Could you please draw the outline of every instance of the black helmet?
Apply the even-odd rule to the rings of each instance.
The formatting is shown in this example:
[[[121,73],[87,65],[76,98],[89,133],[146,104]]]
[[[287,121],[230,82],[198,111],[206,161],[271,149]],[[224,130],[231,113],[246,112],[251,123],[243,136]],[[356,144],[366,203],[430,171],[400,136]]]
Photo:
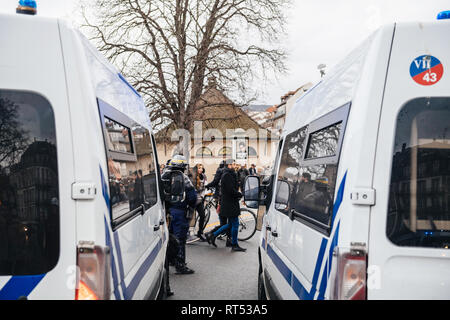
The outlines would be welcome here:
[[[173,168],[174,169],[179,169],[183,170],[186,168],[187,164],[186,158],[184,156],[180,155],[175,155],[170,161],[169,166]]]

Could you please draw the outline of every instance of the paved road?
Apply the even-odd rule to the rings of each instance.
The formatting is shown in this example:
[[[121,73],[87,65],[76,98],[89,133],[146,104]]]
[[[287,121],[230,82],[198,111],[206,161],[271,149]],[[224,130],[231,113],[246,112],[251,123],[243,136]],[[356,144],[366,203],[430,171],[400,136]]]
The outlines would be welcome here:
[[[247,248],[247,252],[232,252],[230,248],[226,248],[224,240],[216,239],[217,249],[206,242],[197,242],[187,245],[186,250],[187,262],[189,267],[195,270],[195,273],[191,275],[177,275],[174,268],[170,266],[170,284],[172,289],[176,294],[168,299],[171,300],[257,300],[258,244],[260,237],[259,230],[250,240],[243,242],[239,242],[241,246]]]

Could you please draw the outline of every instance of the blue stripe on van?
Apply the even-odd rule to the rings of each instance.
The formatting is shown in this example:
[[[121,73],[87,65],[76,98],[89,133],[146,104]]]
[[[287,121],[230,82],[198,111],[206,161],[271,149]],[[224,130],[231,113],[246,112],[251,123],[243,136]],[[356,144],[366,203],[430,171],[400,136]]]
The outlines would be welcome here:
[[[117,279],[117,270],[114,261],[113,248],[111,245],[111,238],[109,232],[109,226],[105,216],[106,244],[111,247],[112,269],[114,289],[114,294],[117,300],[120,295],[118,291],[118,284],[120,280],[124,299],[131,299],[133,296],[139,284],[144,276],[155,260],[162,248],[163,241],[160,239],[155,247],[135,274],[128,287],[125,285],[124,278],[125,278],[118,233],[114,231],[114,242],[117,254],[117,259],[119,266],[119,279]],[[110,201],[109,203],[108,187],[100,165],[100,171],[102,187],[102,193],[107,206],[109,208]]]
[[[327,238],[323,238],[321,244],[316,262],[313,278],[311,290],[308,292],[294,274],[277,254],[269,244],[267,244],[267,253],[279,271],[300,299],[309,300],[314,299],[321,267],[326,253],[327,242],[328,242]],[[338,243],[338,239],[340,226],[340,221],[338,221],[328,253],[328,255],[320,283],[318,299],[320,300],[324,299],[325,293],[328,283],[333,256],[333,252]],[[333,209],[332,223],[331,226],[333,230],[337,213],[343,200],[343,197],[346,180],[347,172],[346,172],[340,184]],[[263,244],[265,244],[265,240],[263,236]]]
[[[133,86],[131,86],[127,80],[121,75],[123,74],[118,73],[119,78],[132,90],[134,94],[136,94],[140,99],[141,97],[141,95],[135,90]]]
[[[26,297],[30,294],[39,283],[43,279],[46,274],[40,274],[42,275],[18,276],[14,276],[10,278],[10,279],[3,287],[0,291],[0,300],[17,300],[20,296]]]
[[[150,268],[158,255],[162,247],[162,241],[160,238],[157,244],[150,254],[145,260],[139,268],[134,277],[126,289],[127,291],[127,297],[132,298],[138,286],[147,272]]]
[[[320,284],[318,300],[323,300],[325,295],[325,292],[327,287],[331,269],[334,250],[338,243],[338,239],[340,227],[340,221],[339,221],[329,249],[328,254],[329,255],[326,263],[324,271],[322,277],[321,284]]]
[[[126,286],[124,282],[125,277],[124,273],[123,262],[121,254],[121,249],[117,231],[116,233],[115,231],[114,234],[114,241],[117,253],[118,259],[119,268],[120,280],[120,285],[121,285],[124,298],[125,299],[130,299],[127,294],[127,291]]]
[[[346,171],[342,180],[339,187],[337,194],[335,203],[333,207],[333,213],[331,223],[331,230],[333,230],[333,228],[336,216],[341,204],[343,200],[343,197],[345,185],[346,181],[347,171]]]
[[[106,205],[109,211],[110,206],[110,203],[108,191],[108,185],[106,182],[101,166],[99,166],[100,170],[101,182],[102,190],[102,194],[104,199],[106,203]]]
[[[160,239],[155,247],[141,265],[128,286],[126,286],[124,279],[125,277],[123,268],[122,259],[120,252],[120,246],[118,237],[116,232],[114,233],[114,237],[117,250],[118,254],[118,258],[120,273],[120,284],[122,288],[124,299],[129,300],[133,297],[138,286],[145,275],[155,260],[159,253],[162,248],[162,240]]]
[[[118,283],[117,272],[113,247],[112,245],[111,238],[109,230],[109,225],[107,221],[106,217],[104,217],[105,227],[106,245],[110,248],[111,256],[111,271],[113,279],[113,290],[116,300],[120,300],[121,298],[120,293],[118,289]]]
[[[292,285],[292,288],[300,300],[312,300],[314,296],[315,291],[314,287],[312,287],[311,292],[308,292],[297,278],[298,277],[293,276],[292,282],[291,287]]]
[[[322,265],[323,259],[327,245],[328,241],[326,238],[323,238],[321,244],[321,248],[320,246],[318,257],[316,261],[316,264],[312,282],[312,286],[314,291],[317,285],[321,267]]]
[[[276,253],[269,244],[267,247],[267,253],[279,271],[288,283],[291,284],[292,276],[292,272],[289,268],[283,261]]]

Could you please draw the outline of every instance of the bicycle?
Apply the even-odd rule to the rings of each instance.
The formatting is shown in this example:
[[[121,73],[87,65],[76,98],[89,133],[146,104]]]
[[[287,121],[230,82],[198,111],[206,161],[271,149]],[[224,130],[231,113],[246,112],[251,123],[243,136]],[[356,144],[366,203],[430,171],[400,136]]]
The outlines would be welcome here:
[[[253,237],[256,232],[257,222],[257,217],[255,213],[247,208],[242,208],[241,206],[240,211],[239,221],[238,238],[239,241],[244,241],[248,240]],[[214,188],[209,193],[205,194],[204,204],[205,212],[204,230],[208,227],[208,223],[210,219],[211,215],[211,211],[213,208],[217,211],[219,204],[217,198],[214,197]],[[191,222],[191,234],[196,235],[199,229],[199,217],[196,211],[193,218]],[[190,243],[200,240],[197,238],[187,242]],[[219,235],[217,239],[222,239],[225,235]]]
[[[218,204],[216,199],[214,197],[214,191],[205,194],[204,203],[204,208],[205,216],[203,230],[205,230],[208,224],[211,214],[211,208],[213,207],[217,209]],[[200,224],[200,217],[195,209],[194,214],[192,219],[191,219],[189,231],[190,239],[188,239],[186,243],[188,244],[196,242],[200,240],[197,236],[199,230]]]

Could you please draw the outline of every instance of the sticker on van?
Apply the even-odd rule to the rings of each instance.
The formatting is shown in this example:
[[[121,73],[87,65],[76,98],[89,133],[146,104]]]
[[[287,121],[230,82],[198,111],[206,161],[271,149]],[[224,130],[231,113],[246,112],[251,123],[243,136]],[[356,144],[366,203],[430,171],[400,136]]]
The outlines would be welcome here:
[[[442,64],[439,59],[433,56],[427,55],[422,55],[413,60],[410,66],[410,74],[413,80],[418,84],[427,86],[436,84],[442,78],[444,69]]]

